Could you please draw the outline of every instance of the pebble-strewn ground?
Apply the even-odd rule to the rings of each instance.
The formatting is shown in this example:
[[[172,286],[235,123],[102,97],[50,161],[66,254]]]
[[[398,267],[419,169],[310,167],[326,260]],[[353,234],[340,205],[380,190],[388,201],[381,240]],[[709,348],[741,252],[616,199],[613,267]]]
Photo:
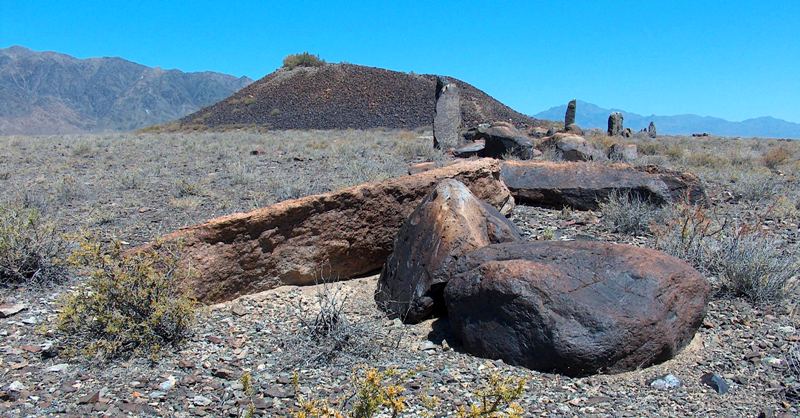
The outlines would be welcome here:
[[[462,354],[448,341],[446,318],[409,326],[384,318],[372,300],[376,276],[328,285],[348,296],[344,314],[351,322],[362,324],[370,359],[342,355],[321,366],[304,362],[318,349],[299,337],[300,320],[313,311],[319,286],[280,288],[212,307],[202,312],[190,341],[154,364],[146,360],[118,361],[106,364],[54,356],[49,324],[57,312],[57,297],[80,281],[46,289],[2,289],[1,303],[20,303],[28,309],[0,321],[0,416],[240,416],[251,402],[260,416],[286,416],[299,398],[345,398],[351,394],[351,369],[360,364],[416,371],[404,384],[409,399],[432,394],[443,401],[437,411],[441,416],[473,401],[491,373],[523,377],[528,381],[521,402],[527,416],[754,416],[760,413],[797,416],[799,407],[786,398],[786,389],[794,382],[785,360],[791,348],[800,344],[800,313],[797,296],[761,307],[720,294],[709,304],[707,316],[694,341],[671,361],[642,370],[622,374],[572,378],[536,372]],[[250,197],[261,191],[264,204],[279,200],[280,189],[290,184],[301,194],[403,173],[407,161],[425,158],[427,140],[403,132],[333,133],[222,134],[175,137],[0,138],[0,194],[6,200],[25,192],[42,203],[46,214],[69,230],[86,227],[115,232],[121,239],[134,243],[150,240],[162,231],[235,210],[244,210],[263,202]],[[601,221],[601,213],[554,210],[519,206],[511,217],[528,239],[595,239],[653,247],[653,237],[612,233]],[[763,204],[730,197],[738,190],[732,183],[720,183],[720,176],[709,176],[713,209],[750,220]],[[762,227],[774,234],[776,246],[797,243],[797,217],[789,213],[762,219]],[[718,373],[731,387],[723,396],[699,381],[705,373]],[[656,389],[649,382],[669,373],[680,379],[680,387]],[[777,175],[788,186],[780,196],[792,196],[791,165]],[[245,373],[252,374],[256,393],[247,396],[239,379]],[[78,195],[63,191],[65,175],[74,178]],[[202,192],[186,194],[179,180],[201,185]],[[121,179],[128,173],[139,173],[131,188]],[[242,181],[231,167],[241,163]],[[412,408],[407,416],[419,416],[423,411]],[[291,382],[297,371],[299,394]],[[664,160],[679,167],[685,160]],[[286,145],[293,135],[300,143]]]

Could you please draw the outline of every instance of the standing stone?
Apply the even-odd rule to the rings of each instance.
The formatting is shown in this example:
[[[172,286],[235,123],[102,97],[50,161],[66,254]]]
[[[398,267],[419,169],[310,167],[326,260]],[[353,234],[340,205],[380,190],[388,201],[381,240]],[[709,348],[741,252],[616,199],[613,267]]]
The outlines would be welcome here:
[[[657,134],[656,131],[656,127],[653,121],[651,121],[647,129],[648,136],[651,138],[656,138]]]
[[[614,112],[609,115],[608,121],[608,130],[607,132],[609,136],[617,136],[623,134],[623,115],[619,112]]]
[[[457,148],[460,144],[460,133],[462,122],[461,116],[460,97],[459,89],[457,85],[453,83],[447,83],[443,78],[437,78],[435,110],[433,125],[434,145],[435,148],[447,150],[453,148]]]
[[[576,100],[574,99],[569,102],[566,110],[565,119],[565,129],[569,127],[570,125],[575,124],[576,108]]]

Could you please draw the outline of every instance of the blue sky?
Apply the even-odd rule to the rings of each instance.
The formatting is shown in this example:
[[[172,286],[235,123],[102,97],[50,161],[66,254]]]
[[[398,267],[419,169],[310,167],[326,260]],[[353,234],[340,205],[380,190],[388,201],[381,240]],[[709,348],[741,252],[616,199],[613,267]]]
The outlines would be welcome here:
[[[800,1],[685,1],[681,0],[476,2],[463,0],[430,2],[390,1],[345,2],[245,1],[54,1],[0,0],[0,48],[18,44],[36,50],[54,50],[79,57],[118,56],[143,64],[192,71],[210,70],[259,78],[276,69],[286,54],[308,50],[331,62],[342,61],[397,70],[450,75],[465,80],[520,111],[532,114],[574,98],[647,115],[693,113],[737,120],[768,115],[800,123]]]

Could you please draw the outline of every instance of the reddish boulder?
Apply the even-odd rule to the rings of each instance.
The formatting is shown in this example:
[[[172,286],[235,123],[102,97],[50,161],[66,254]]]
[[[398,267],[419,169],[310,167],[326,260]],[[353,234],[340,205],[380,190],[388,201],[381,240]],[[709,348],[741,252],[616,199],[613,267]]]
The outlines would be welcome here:
[[[495,244],[474,251],[452,263],[450,279],[445,289],[445,300],[451,329],[465,351],[477,356],[495,359],[545,372],[554,372],[572,376],[629,371],[661,362],[671,358],[692,339],[703,318],[710,287],[704,278],[685,262],[654,250],[601,242],[579,241],[546,241]]]
[[[456,180],[443,180],[422,202],[403,224],[395,239],[393,249],[382,270],[375,295],[379,307],[407,323],[417,323],[443,310],[443,289],[449,277],[448,272],[442,268],[449,262],[470,251],[495,243],[517,241],[521,239],[516,227],[493,207],[475,197],[465,185]]]
[[[391,252],[394,238],[404,221],[441,180],[453,178],[462,182],[479,198],[506,214],[513,208],[513,199],[504,184],[499,181],[499,164],[493,159],[464,161],[445,167],[375,183],[369,183],[329,193],[286,201],[250,212],[230,215],[179,230],[162,238],[165,242],[180,242],[182,263],[196,272],[184,285],[201,301],[210,302],[226,300],[276,287],[283,284],[305,285],[315,283],[323,270],[329,279],[345,280],[379,270]],[[134,251],[147,250],[145,246]]]
[[[689,173],[683,173],[652,166],[635,167],[627,164],[598,164],[586,162],[510,161],[505,161],[502,166],[501,179],[509,187],[517,202],[540,206],[560,208],[565,206],[581,210],[593,210],[613,192],[628,193],[655,204],[662,204],[680,201],[687,201],[691,203],[705,203],[705,193],[699,178]]]

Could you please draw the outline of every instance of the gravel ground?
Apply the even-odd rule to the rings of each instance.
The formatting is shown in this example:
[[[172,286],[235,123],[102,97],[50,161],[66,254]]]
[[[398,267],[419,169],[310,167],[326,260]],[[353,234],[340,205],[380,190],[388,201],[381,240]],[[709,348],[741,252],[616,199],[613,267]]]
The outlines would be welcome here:
[[[79,279],[47,289],[20,288],[5,290],[0,302],[23,304],[27,309],[0,321],[0,416],[240,416],[252,401],[258,416],[286,416],[300,398],[342,399],[352,394],[351,372],[362,366],[392,367],[415,373],[404,384],[409,399],[431,394],[442,400],[437,416],[448,416],[457,406],[472,403],[492,373],[527,379],[520,403],[528,416],[719,416],[798,415],[798,406],[785,396],[794,381],[786,361],[792,347],[800,346],[800,311],[796,294],[782,302],[761,306],[718,294],[708,306],[707,317],[692,343],[672,360],[645,369],[621,374],[573,378],[541,373],[463,354],[448,338],[446,318],[409,326],[385,318],[372,300],[376,276],[333,284],[303,287],[283,287],[203,309],[192,336],[177,352],[168,352],[156,363],[139,359],[102,363],[56,356],[49,324],[57,313],[57,297],[80,283]],[[150,240],[162,230],[201,220],[226,211],[247,209],[253,202],[243,200],[268,173],[289,173],[298,178],[333,166],[321,164],[326,151],[305,151],[301,146],[282,150],[283,158],[272,158],[282,139],[252,136],[226,147],[217,179],[207,177],[219,163],[212,157],[222,151],[209,136],[193,145],[189,138],[172,138],[174,158],[163,144],[154,150],[142,149],[145,137],[127,145],[112,139],[70,138],[67,152],[50,142],[40,146],[32,139],[11,138],[17,148],[0,154],[3,164],[14,163],[1,189],[5,197],[19,193],[20,188],[54,188],[44,195],[50,216],[69,230],[93,225],[86,210],[112,212],[111,223],[97,225],[132,243]],[[593,239],[653,247],[653,237],[611,233],[603,224],[600,212],[577,212],[519,206],[511,217],[528,239]],[[361,346],[319,364],[307,360],[325,350],[302,338],[302,320],[313,311],[320,291],[348,295],[344,313],[357,332]],[[180,177],[192,182],[205,181],[205,194],[188,196],[200,202],[196,206],[177,207],[170,203],[176,196],[175,178],[147,173],[143,184],[125,193],[118,176],[137,167],[148,172],[164,162],[122,164],[126,161],[144,161],[148,153],[192,165]],[[369,147],[364,156],[384,168],[366,174],[348,175],[338,182],[325,178],[323,187],[329,188],[375,176],[401,174],[406,162],[425,157],[405,148],[397,133],[372,133],[395,153]],[[759,206],[731,199],[728,187],[709,187],[714,210],[753,220]],[[797,218],[775,216],[762,219],[762,227],[775,235],[777,246],[797,242]],[[255,176],[241,185],[225,169],[229,157],[247,161],[251,149],[266,148],[245,171]],[[53,181],[67,173],[84,185],[83,196],[60,201]],[[717,373],[731,388],[722,396],[700,381],[705,373]],[[681,381],[680,387],[659,390],[649,383],[670,373]],[[74,150],[84,140],[94,150],[109,148],[91,159]],[[252,375],[256,394],[247,396],[239,380],[244,373]],[[340,137],[341,150],[353,150],[350,137]],[[423,410],[412,408],[406,416],[420,416]],[[170,162],[170,173],[178,172],[181,164]],[[187,157],[187,146],[196,149],[196,158]],[[299,392],[291,382],[294,372],[298,375]],[[265,203],[279,198],[268,191]],[[73,172],[60,171],[72,165]]]

